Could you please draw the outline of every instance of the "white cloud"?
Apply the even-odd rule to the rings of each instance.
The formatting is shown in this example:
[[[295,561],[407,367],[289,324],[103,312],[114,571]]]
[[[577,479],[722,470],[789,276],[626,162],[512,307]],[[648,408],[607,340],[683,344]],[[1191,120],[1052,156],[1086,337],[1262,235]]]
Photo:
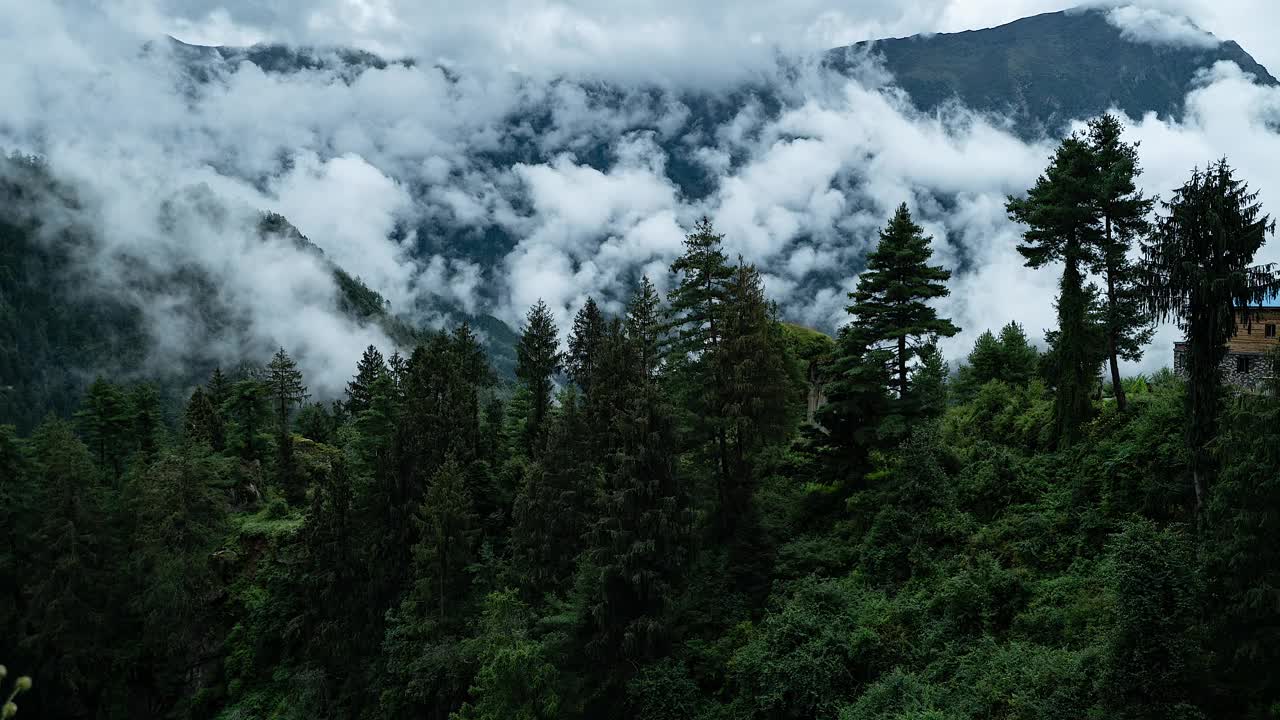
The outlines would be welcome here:
[[[1168,13],[1157,9],[1129,5],[1112,9],[1107,12],[1108,21],[1120,29],[1122,36],[1133,41],[1159,45],[1185,46],[1205,48],[1216,47],[1220,42],[1212,35],[1197,27],[1185,16]]]
[[[1055,0],[866,2],[853,9],[815,0],[792,3],[561,2],[450,4],[394,2],[228,2],[211,14],[204,2],[105,1],[100,9],[0,0],[12,23],[0,28],[0,39],[23,61],[0,66],[0,145],[45,153],[56,171],[77,180],[96,201],[108,247],[159,264],[193,261],[217,278],[227,303],[247,308],[250,345],[283,344],[300,354],[314,383],[337,387],[366,343],[387,340],[334,314],[332,281],[314,257],[258,243],[245,218],[256,209],[280,210],[332,258],[406,310],[436,299],[470,312],[493,312],[514,325],[539,297],[550,303],[563,330],[589,294],[615,309],[636,276],[648,272],[661,287],[687,227],[705,212],[727,236],[728,250],[761,265],[786,317],[827,328],[841,322],[858,263],[895,206],[905,200],[935,240],[936,260],[958,271],[943,307],[966,331],[945,346],[949,358],[962,358],[977,333],[1018,318],[1033,336],[1053,323],[1054,272],[1026,270],[1015,250],[1017,231],[1004,214],[1004,196],[1026,189],[1042,169],[1052,147],[1016,139],[999,121],[956,108],[918,116],[873,67],[855,80],[825,77],[802,64],[786,77],[786,105],[775,116],[758,97],[741,96],[712,123],[692,128],[686,88],[716,88],[777,73],[774,52],[810,50],[869,37],[990,25],[1060,6]],[[1146,188],[1167,195],[1192,168],[1227,153],[1269,202],[1279,186],[1278,91],[1252,85],[1231,65],[1207,73],[1182,123],[1133,118],[1129,136],[1142,141]],[[246,63],[196,91],[185,87],[161,43],[149,56],[137,53],[141,42],[180,28],[204,40],[257,38],[351,44],[457,62],[467,71],[453,77],[428,62],[365,72],[353,80],[317,70],[271,76]],[[1265,18],[1280,19],[1273,4],[1254,5],[1253,18],[1209,0],[1156,0],[1109,11],[1143,33],[1186,30],[1157,19],[1180,8],[1220,36],[1247,38]],[[159,201],[203,182],[239,220],[213,229],[189,199],[181,236],[160,231]],[[192,323],[181,295],[152,303],[164,358],[177,357]],[[668,176],[681,161],[709,175],[706,196],[686,197]],[[95,261],[103,283],[115,283],[125,270],[106,254]],[[563,78],[573,72],[628,81],[610,88]],[[418,223],[434,232],[388,239],[397,222]],[[510,232],[515,247],[490,246],[494,228]],[[1158,346],[1145,366],[1168,362],[1167,347]],[[658,85],[638,90],[631,80],[657,77]],[[608,164],[591,153],[607,146]]]

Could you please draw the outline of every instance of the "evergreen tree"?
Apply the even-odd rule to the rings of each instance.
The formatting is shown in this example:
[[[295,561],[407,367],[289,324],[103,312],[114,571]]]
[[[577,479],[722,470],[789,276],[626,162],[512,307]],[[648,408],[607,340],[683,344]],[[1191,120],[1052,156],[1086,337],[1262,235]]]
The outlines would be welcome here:
[[[207,443],[214,451],[221,451],[225,446],[225,431],[220,412],[211,399],[210,395],[201,387],[197,386],[190,397],[184,413],[182,435],[188,443]]]
[[[34,689],[40,705],[49,717],[88,716],[97,709],[93,705],[112,678],[101,670],[110,665],[113,653],[109,619],[114,618],[107,603],[112,585],[111,550],[102,488],[96,484],[91,453],[64,422],[50,419],[36,429],[30,442],[37,490],[34,506],[40,515],[24,545],[25,633],[20,642],[37,648],[31,670],[42,682]]]
[[[1108,585],[1114,600],[1114,617],[1103,655],[1101,689],[1113,717],[1129,719],[1197,718],[1202,716],[1192,701],[1203,682],[1203,663],[1198,606],[1202,591],[1193,546],[1186,535],[1173,528],[1159,529],[1148,520],[1142,519],[1130,523],[1115,539],[1111,548],[1112,564]]]
[[[721,529],[725,528],[724,520],[733,513],[729,496],[735,483],[732,473],[727,411],[729,379],[725,376],[726,364],[719,356],[722,349],[724,316],[734,272],[722,250],[723,236],[715,231],[709,219],[703,216],[684,242],[684,253],[672,263],[671,270],[676,277],[676,285],[668,294],[669,361],[672,366],[680,406],[685,410],[692,426],[690,440],[713,466]]]
[[[967,359],[967,364],[959,369],[955,390],[962,400],[971,400],[986,383],[997,380],[1016,387],[1028,384],[1036,375],[1040,359],[1039,351],[1029,343],[1021,326],[1014,320],[1002,328],[998,338],[988,330],[980,335]]]
[[[676,473],[673,423],[670,409],[661,391],[659,369],[661,330],[657,294],[646,278],[629,302],[626,324],[631,373],[614,381],[626,384],[628,400],[616,421],[620,440],[615,467],[608,472],[600,513],[592,532],[591,566],[598,568],[600,594],[588,609],[596,631],[590,645],[599,656],[609,661],[616,672],[620,660],[651,657],[664,646],[666,634],[662,616],[667,599],[679,581],[687,556],[687,541],[693,520],[686,492]]]
[[[1272,376],[1261,394],[1243,394],[1238,401],[1229,404],[1222,422],[1223,432],[1214,449],[1223,468],[1206,502],[1206,540],[1202,548],[1208,561],[1205,582],[1215,591],[1207,596],[1206,632],[1218,660],[1216,669],[1217,701],[1223,715],[1242,717],[1264,717],[1280,691],[1280,676],[1272,670],[1280,664],[1280,626],[1275,621],[1275,608],[1280,606],[1280,471],[1280,384],[1280,373],[1275,373],[1277,356],[1267,358],[1272,364]]]
[[[1141,358],[1143,346],[1150,342],[1154,327],[1138,282],[1138,271],[1128,257],[1136,239],[1146,237],[1150,229],[1149,216],[1155,202],[1136,189],[1135,180],[1140,172],[1136,145],[1122,142],[1123,126],[1115,116],[1106,114],[1089,122],[1088,140],[1096,161],[1095,204],[1103,224],[1100,253],[1106,285],[1104,322],[1107,336],[1107,352],[1114,396],[1121,412],[1127,408],[1127,399],[1121,382],[1118,359],[1135,361]]]
[[[999,336],[1000,360],[1001,370],[999,378],[1014,386],[1026,385],[1036,377],[1041,353],[1029,342],[1021,325],[1015,321],[1011,321],[1002,328]]]
[[[594,299],[589,297],[575,316],[572,329],[568,341],[568,351],[566,355],[566,368],[570,377],[586,395],[590,395],[595,382],[599,376],[600,353],[606,330],[606,321]]]
[[[375,346],[369,344],[358,363],[356,376],[348,383],[346,391],[347,397],[347,410],[354,416],[369,408],[373,387],[382,377],[390,372],[382,355]]]
[[[129,403],[123,391],[118,387],[99,377],[88,388],[80,410],[75,415],[81,434],[93,452],[99,466],[107,470],[113,482],[119,485],[124,469],[124,463],[130,452],[130,439],[132,432]]]
[[[1192,477],[1197,505],[1200,509],[1213,469],[1209,446],[1216,435],[1223,394],[1220,366],[1227,354],[1227,341],[1235,330],[1237,317],[1246,327],[1251,319],[1251,306],[1276,293],[1280,286],[1280,277],[1272,265],[1252,265],[1255,255],[1275,227],[1274,219],[1263,214],[1255,192],[1251,192],[1224,159],[1202,171],[1198,169],[1164,206],[1164,215],[1158,218],[1154,235],[1143,247],[1145,284],[1149,309],[1162,320],[1175,319],[1186,337],[1187,415],[1186,441],[1192,453]]]
[[[890,387],[904,404],[910,396],[908,368],[924,347],[937,337],[951,337],[960,331],[947,319],[938,317],[936,311],[926,302],[949,295],[945,284],[952,274],[939,266],[927,265],[932,255],[931,240],[913,220],[904,202],[881,233],[877,247],[868,257],[866,269],[859,277],[857,289],[848,295],[853,303],[846,308],[867,340],[890,353],[894,378]]]
[[[162,696],[178,695],[189,680],[185,669],[200,659],[200,646],[217,641],[206,613],[222,590],[214,566],[214,557],[227,529],[226,501],[219,487],[227,487],[229,471],[223,458],[210,454],[206,447],[160,450],[153,462],[133,478],[130,495],[135,525],[128,562],[128,577],[132,578],[129,605],[140,621],[141,661]]]
[[[1055,434],[1060,445],[1069,446],[1079,438],[1081,426],[1090,419],[1093,411],[1091,396],[1101,361],[1099,329],[1095,322],[1095,292],[1091,285],[1086,286],[1084,272],[1098,264],[1103,229],[1096,211],[1097,177],[1095,156],[1086,139],[1076,134],[1062,140],[1045,172],[1023,198],[1008,198],[1007,207],[1010,218],[1028,227],[1018,248],[1028,267],[1038,268],[1060,260],[1064,266],[1057,303],[1058,329],[1051,337],[1052,353],[1052,381],[1055,391]]]
[[[227,378],[220,368],[215,368],[206,384],[206,392],[212,405],[220,410],[229,398],[231,393],[231,383]]]
[[[267,374],[265,380],[273,409],[277,432],[280,437],[288,435],[294,406],[300,406],[309,396],[302,375],[295,361],[288,355],[284,349],[280,348],[267,366]]]
[[[130,413],[132,447],[142,454],[143,458],[149,461],[154,455],[162,439],[164,433],[165,421],[158,392],[154,386],[147,384],[135,386],[128,394],[128,402]]]
[[[31,473],[25,443],[19,439],[11,425],[0,425],[0,588],[5,588],[0,593],[0,627],[19,628],[25,604],[21,592],[20,574],[27,570],[29,561],[26,545],[30,529],[40,516],[32,512],[36,485]],[[19,638],[9,637],[0,641],[8,649],[8,643],[16,643]]]
[[[304,501],[306,488],[297,467],[290,421],[294,407],[302,405],[309,396],[306,387],[302,382],[302,374],[296,363],[281,347],[268,365],[265,383],[272,407],[276,426],[277,458],[277,478],[291,504],[298,505]]]
[[[472,555],[473,534],[476,521],[462,469],[455,461],[445,462],[429,483],[419,514],[421,526],[421,540],[413,552],[418,569],[418,583],[425,591],[428,586],[437,604],[439,621],[443,624],[447,615],[449,598],[458,596],[465,581],[465,568]]]
[[[548,306],[540,299],[529,311],[516,349],[517,357],[516,375],[529,391],[529,414],[525,422],[526,450],[532,455],[539,454],[552,399],[553,377],[561,368],[563,356],[558,347],[558,332]]]
[[[831,480],[840,483],[857,482],[869,469],[868,460],[872,451],[883,444],[884,423],[889,414],[892,401],[888,390],[892,382],[890,371],[893,359],[890,351],[876,348],[862,328],[853,322],[840,329],[828,372],[830,379],[826,389],[827,401],[816,413],[817,425],[808,429],[805,446],[810,452],[823,459]]]
[[[553,659],[547,656],[545,646],[531,638],[532,614],[512,591],[491,593],[486,599],[480,622],[480,635],[469,643],[478,657],[480,666],[470,691],[473,701],[466,704],[456,713],[450,715],[450,720],[557,720],[565,715],[559,690],[562,682]]]
[[[233,450],[244,460],[261,460],[262,433],[269,426],[271,413],[267,389],[264,383],[254,378],[248,378],[232,383],[223,411],[228,423],[228,448]]]
[[[589,432],[576,389],[571,387],[560,394],[559,406],[550,421],[548,453],[528,470],[514,504],[511,536],[517,571],[534,598],[561,588],[572,576],[586,530],[586,524],[595,499],[594,479],[596,472],[589,454]]]
[[[663,367],[663,348],[667,339],[662,322],[661,300],[652,282],[645,275],[628,303],[624,325],[626,344],[633,374],[632,378],[639,382],[641,388],[647,391],[652,390]]]
[[[920,409],[924,417],[933,418],[940,417],[945,411],[948,404],[950,392],[949,369],[940,349],[933,342],[922,348],[919,355],[919,363],[912,373],[911,382],[920,403]]]
[[[715,403],[723,419],[727,473],[721,487],[719,517],[722,530],[733,534],[748,509],[755,485],[755,455],[765,446],[782,440],[791,426],[790,402],[797,379],[787,361],[782,330],[776,319],[776,309],[765,297],[763,283],[756,268],[740,260],[727,285],[721,321],[721,343],[710,359],[716,366],[713,374],[722,379],[721,392]]]
[[[673,329],[672,346],[675,352],[696,356],[717,349],[720,339],[719,317],[721,307],[725,301],[733,271],[722,249],[723,235],[716,233],[709,219],[703,216],[684,241],[684,253],[672,263],[671,270],[679,280],[668,296],[668,312]]]
[[[341,424],[339,420],[322,402],[305,403],[297,415],[294,423],[299,433],[304,437],[320,443],[329,444],[333,441],[337,427]],[[335,401],[334,408],[341,408],[341,404]]]

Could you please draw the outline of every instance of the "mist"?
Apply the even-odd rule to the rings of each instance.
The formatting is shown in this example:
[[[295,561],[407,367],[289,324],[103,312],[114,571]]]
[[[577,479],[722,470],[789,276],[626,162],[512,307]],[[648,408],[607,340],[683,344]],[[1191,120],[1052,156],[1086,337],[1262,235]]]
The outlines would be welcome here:
[[[1007,119],[955,106],[919,113],[871,56],[852,74],[834,76],[815,61],[815,51],[871,37],[991,25],[1059,5],[1025,0],[992,9],[966,2],[869,3],[854,11],[815,1],[783,7],[627,3],[615,10],[574,3],[511,4],[491,24],[468,11],[430,15],[431,2],[229,4],[207,13],[189,3],[136,1],[96,5],[0,3],[11,22],[0,37],[22,63],[0,66],[0,149],[39,154],[88,199],[85,222],[96,229],[101,250],[83,261],[98,291],[133,299],[147,314],[155,368],[183,362],[195,337],[208,357],[262,356],[281,345],[297,356],[316,395],[338,394],[365,345],[394,346],[382,331],[338,312],[334,279],[325,260],[284,243],[263,244],[254,229],[258,211],[281,212],[337,265],[363,280],[412,321],[428,326],[443,322],[442,306],[518,324],[531,303],[545,299],[563,331],[589,295],[615,313],[642,273],[663,289],[687,228],[706,214],[726,236],[726,250],[760,266],[784,319],[829,330],[839,326],[863,259],[895,206],[905,201],[934,240],[935,258],[955,273],[940,309],[965,330],[942,345],[948,359],[961,359],[981,332],[1017,319],[1037,341],[1053,323],[1057,272],[1027,270],[1015,249],[1020,231],[1004,214],[1005,198],[1028,188],[1043,169],[1058,138],[1020,139]],[[1182,121],[1124,117],[1130,140],[1141,141],[1142,188],[1165,198],[1197,167],[1226,155],[1274,213],[1280,198],[1280,90],[1254,84],[1233,64],[1208,70],[1190,94]],[[272,41],[356,46],[418,62],[367,69],[352,78],[332,68],[271,75],[248,63],[219,68],[211,82],[193,83],[164,33],[209,44]],[[1138,42],[1204,44],[1206,32],[1238,40],[1266,65],[1270,49],[1243,14],[1197,1],[1116,5],[1108,17]],[[189,310],[192,299],[177,288],[159,293],[130,282],[142,261],[161,273],[192,264],[214,280],[220,301],[240,316],[237,334],[221,338]],[[691,125],[692,99],[733,94],[736,103],[714,127]],[[1133,373],[1170,364],[1174,329],[1165,326]],[[675,180],[677,166],[701,178],[702,192]],[[754,89],[778,87],[776,108]],[[486,240],[496,231],[511,241],[503,247]],[[1260,259],[1280,259],[1273,242]]]

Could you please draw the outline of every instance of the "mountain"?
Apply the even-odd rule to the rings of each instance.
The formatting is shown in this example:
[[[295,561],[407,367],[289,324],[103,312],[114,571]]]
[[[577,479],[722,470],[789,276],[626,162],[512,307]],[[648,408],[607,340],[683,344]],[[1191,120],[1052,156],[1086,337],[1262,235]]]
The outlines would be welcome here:
[[[191,386],[204,380],[215,365],[204,349],[215,346],[231,347],[242,362],[264,362],[270,350],[248,332],[245,309],[229,303],[214,278],[193,263],[162,268],[141,257],[129,259],[130,277],[120,279],[114,292],[104,290],[93,277],[96,271],[87,260],[103,252],[98,235],[81,214],[82,203],[73,187],[59,181],[39,158],[0,155],[0,425],[11,424],[26,432],[49,413],[67,417],[78,406],[82,389],[99,374],[155,383],[170,408],[181,407]],[[320,259],[332,275],[336,291],[331,306],[315,308],[361,325],[375,327],[401,348],[410,348],[425,337],[425,330],[403,316],[394,314],[381,294],[333,262],[281,214],[262,212],[255,231],[262,244],[288,244]],[[159,370],[146,362],[157,341],[148,331],[147,303],[164,303],[180,297],[183,315],[198,320],[187,324],[186,355],[173,367]],[[469,322],[488,349],[493,366],[505,377],[513,376],[515,334],[496,318],[442,308],[454,322]],[[178,193],[178,197],[203,192],[198,189]]]
[[[1280,84],[1270,72],[1233,40],[1217,41],[1205,32],[1205,42],[1175,44],[1134,39],[1110,18],[1111,10],[1079,8],[1031,16],[992,28],[871,40],[828,50],[822,64],[837,71],[851,72],[869,56],[878,58],[919,109],[931,112],[952,99],[977,110],[1009,116],[1021,136],[1056,135],[1069,121],[1091,117],[1117,106],[1133,118],[1154,111],[1162,118],[1180,118],[1187,92],[1195,86],[1198,75],[1218,62],[1233,62],[1263,85]],[[178,56],[201,80],[233,70],[240,62],[249,62],[269,73],[289,74],[307,70],[330,70],[349,80],[370,69],[382,69],[391,64],[415,66],[413,58],[388,61],[370,52],[346,48],[292,48],[278,44],[261,44],[248,47],[199,47],[169,38]],[[748,85],[727,91],[718,98],[692,92],[683,95],[691,110],[689,127],[714,125],[734,108],[719,101],[764,95],[775,106],[782,89]],[[621,100],[626,91],[598,83],[585,83],[606,101],[610,94]],[[456,73],[440,68],[455,80]]]
[[[877,59],[921,111],[932,112],[951,100],[1009,118],[1011,129],[1025,138],[1058,134],[1069,121],[1119,107],[1133,117],[1149,112],[1176,118],[1199,74],[1219,61],[1233,61],[1263,84],[1276,85],[1276,79],[1237,44],[1226,40],[1173,45],[1132,40],[1101,9],[1043,14],[989,29],[878,40],[831,50],[820,59],[828,68],[852,74],[869,58]],[[609,173],[625,160],[621,138],[638,137],[662,150],[661,172],[676,188],[682,201],[695,202],[715,194],[722,175],[740,170],[751,157],[729,143],[720,166],[704,162],[699,150],[722,151],[715,138],[745,111],[773,119],[805,99],[785,81],[796,66],[780,68],[777,81],[754,80],[714,90],[619,84],[563,77],[544,84],[523,86],[505,115],[474,133],[484,141],[461,147],[467,166],[442,180],[427,181],[412,174],[423,158],[383,165],[424,209],[434,191],[472,175],[487,181],[487,193],[516,166],[549,164],[568,153],[581,166]],[[75,207],[74,192],[59,185],[43,165],[9,160],[8,181],[0,190],[0,421],[30,426],[49,408],[63,413],[73,407],[75,395],[99,369],[118,376],[141,367],[147,346],[141,309],[123,297],[101,298],[66,292],[81,280],[72,258],[93,248],[93,232],[83,227],[64,229],[54,244],[31,242],[42,222],[35,207]],[[331,73],[345,83],[390,66],[419,67],[413,59],[387,60],[369,52],[340,48],[297,48],[276,44],[240,48],[194,46],[169,38],[168,49],[186,73],[184,89],[193,99],[249,62],[269,74]],[[423,258],[440,252],[488,270],[499,266],[524,233],[481,212],[479,220],[466,221],[436,205],[396,232],[411,233]],[[389,311],[379,292],[333,264],[339,295],[337,313],[378,326],[401,343],[411,343],[418,329]],[[407,308],[414,317],[466,319],[487,339],[497,367],[508,377],[514,364],[515,331],[496,318],[424,300],[419,307]],[[141,261],[128,282],[156,288],[184,282],[209,310],[209,328],[222,327],[237,309],[217,306],[218,292],[195,272],[164,276]],[[310,244],[284,217],[264,216],[263,238]],[[804,281],[829,288],[858,267],[832,262],[813,270]],[[607,117],[609,121],[568,123],[558,115],[567,99],[589,120]],[[480,308],[496,306],[498,290],[490,283],[479,286]],[[454,70],[437,67],[445,81],[461,88],[467,79]],[[954,198],[936,197],[927,200],[945,208]],[[109,358],[121,367],[98,368],[102,358]],[[205,160],[220,168],[223,159],[213,155]],[[621,274],[619,287],[638,278]],[[174,378],[175,388],[193,378]]]
[[[1115,106],[1135,118],[1153,110],[1163,118],[1179,118],[1187,92],[1193,87],[1198,73],[1218,62],[1229,60],[1264,84],[1277,85],[1277,80],[1234,41],[1222,41],[1214,45],[1173,45],[1131,40],[1108,17],[1108,11],[1095,9],[1046,13],[987,29],[871,41],[832,50],[827,59],[832,68],[846,68],[869,53],[882,57],[886,68],[919,108],[928,112],[953,99],[975,109],[1013,116],[1023,135],[1057,131],[1068,121],[1097,115]]]

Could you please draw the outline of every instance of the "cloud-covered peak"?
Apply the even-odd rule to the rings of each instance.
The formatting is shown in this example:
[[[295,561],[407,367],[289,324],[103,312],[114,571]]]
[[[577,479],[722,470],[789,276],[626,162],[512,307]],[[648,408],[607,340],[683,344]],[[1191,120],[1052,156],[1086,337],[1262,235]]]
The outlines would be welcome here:
[[[1214,35],[1199,28],[1188,17],[1155,8],[1128,5],[1109,9],[1106,14],[1108,21],[1121,30],[1122,37],[1132,41],[1160,45],[1210,49],[1218,46],[1220,42]]]

